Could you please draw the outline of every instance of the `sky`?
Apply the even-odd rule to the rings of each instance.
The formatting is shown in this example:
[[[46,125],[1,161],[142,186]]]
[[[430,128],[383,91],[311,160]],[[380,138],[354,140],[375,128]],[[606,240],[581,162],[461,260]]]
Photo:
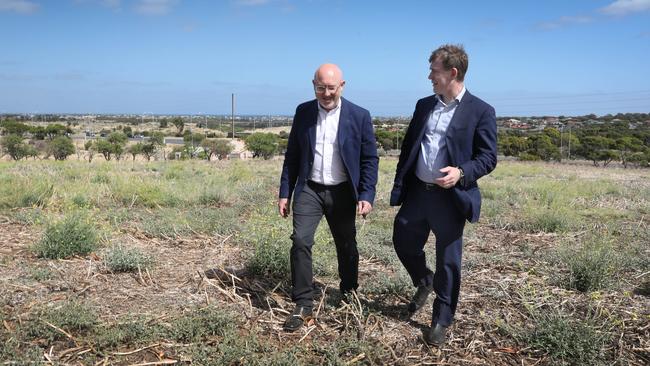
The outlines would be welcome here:
[[[574,116],[587,114],[650,113],[650,0],[519,0],[515,1],[359,0],[0,0],[0,113],[39,113],[231,114],[231,94],[235,94],[235,114],[292,115],[297,105],[314,97],[311,81],[318,66],[329,61],[342,67],[345,81],[344,97],[369,110],[373,116],[411,116],[417,100],[433,93],[428,77],[430,53],[444,43],[462,44],[469,55],[469,68],[464,82],[469,91],[494,106],[498,116]]]

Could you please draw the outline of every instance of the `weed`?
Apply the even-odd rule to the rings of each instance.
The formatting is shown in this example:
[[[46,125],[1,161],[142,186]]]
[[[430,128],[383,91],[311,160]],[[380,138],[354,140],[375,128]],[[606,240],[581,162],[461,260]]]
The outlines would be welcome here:
[[[280,279],[288,279],[288,274],[291,273],[289,260],[290,242],[287,237],[286,231],[270,228],[272,229],[259,233],[253,240],[254,250],[252,256],[248,259],[247,268],[251,273],[265,278]]]
[[[212,306],[201,309],[195,310],[176,319],[173,323],[169,331],[172,338],[180,342],[196,342],[213,336],[226,337],[231,335],[235,328],[235,322],[233,315],[223,310]]]
[[[100,350],[111,349],[126,345],[138,345],[148,342],[156,337],[160,331],[159,327],[149,326],[144,319],[141,319],[109,326],[96,327],[94,337],[97,346]]]
[[[62,332],[52,326],[57,327],[68,332],[87,332],[93,329],[97,323],[97,316],[90,305],[73,300],[64,303],[57,307],[40,309],[30,321],[25,323],[20,331],[25,336],[29,338],[41,338],[51,342],[52,340],[67,338]]]
[[[533,328],[525,332],[521,338],[526,345],[536,350],[540,350],[562,364],[579,365],[595,365],[604,363],[604,347],[610,336],[597,329],[594,319],[581,320],[563,313],[552,311],[541,313],[536,317]]]
[[[85,215],[78,213],[73,213],[63,218],[61,221],[48,225],[41,240],[32,247],[38,256],[52,259],[67,258],[76,255],[85,255],[96,249],[98,245],[98,239],[96,230]]]
[[[137,248],[128,248],[123,245],[116,245],[108,249],[104,257],[104,262],[108,269],[114,272],[132,272],[140,270],[144,270],[151,267],[153,262],[151,257],[146,254],[141,250]]]
[[[29,271],[30,278],[36,281],[42,281],[50,279],[53,277],[53,273],[47,268],[41,267],[31,267],[30,266]]]
[[[621,253],[614,248],[612,244],[612,238],[607,235],[589,235],[582,244],[575,246],[564,245],[558,252],[559,261],[568,269],[568,272],[560,281],[563,286],[570,289],[575,289],[582,292],[586,292],[605,288],[615,282],[617,274],[621,266]]]

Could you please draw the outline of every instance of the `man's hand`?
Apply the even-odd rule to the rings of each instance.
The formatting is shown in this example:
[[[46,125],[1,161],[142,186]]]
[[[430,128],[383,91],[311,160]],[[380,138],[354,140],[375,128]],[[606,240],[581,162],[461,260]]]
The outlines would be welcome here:
[[[370,202],[366,201],[359,201],[357,206],[357,210],[358,214],[363,216],[364,219],[371,211],[372,209],[372,205]]]
[[[279,198],[278,203],[278,208],[280,216],[285,218],[289,216],[290,212],[290,208],[289,199],[287,198]]]
[[[437,184],[441,187],[447,189],[451,188],[456,185],[456,184],[460,179],[460,171],[457,167],[448,166],[439,170],[442,173],[447,175],[436,179],[435,182]]]

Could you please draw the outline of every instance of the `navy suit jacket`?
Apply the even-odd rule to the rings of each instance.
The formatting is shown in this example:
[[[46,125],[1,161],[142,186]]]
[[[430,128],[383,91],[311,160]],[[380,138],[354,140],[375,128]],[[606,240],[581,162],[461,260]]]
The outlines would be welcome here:
[[[370,113],[366,110],[341,97],[341,107],[337,137],[340,155],[348,178],[348,182],[353,189],[355,201],[362,201],[374,202],[378,168],[378,158],[374,133]],[[318,101],[316,99],[299,105],[296,109],[285,155],[280,184],[279,197],[291,199],[292,195],[297,198],[310,176],[313,164],[315,151],[316,129],[318,118]]]
[[[446,141],[448,152],[449,165],[462,168],[464,172],[463,185],[460,181],[451,189],[456,205],[466,219],[473,223],[479,220],[481,205],[481,194],[476,180],[489,173],[497,166],[497,140],[495,111],[493,107],[466,91],[452,118],[446,133]],[[421,143],[428,119],[438,99],[434,95],[419,100],[402,144],[400,155],[390,199],[390,205],[395,206],[402,204],[408,195],[408,191],[416,179],[415,168],[420,150]]]

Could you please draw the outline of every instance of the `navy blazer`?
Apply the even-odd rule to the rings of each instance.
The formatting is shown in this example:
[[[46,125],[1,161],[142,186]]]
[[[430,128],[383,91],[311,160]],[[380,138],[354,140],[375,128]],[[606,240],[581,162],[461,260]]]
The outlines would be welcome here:
[[[378,158],[374,133],[370,113],[361,107],[341,98],[341,106],[337,139],[340,155],[348,178],[348,182],[353,189],[355,201],[362,201],[374,202],[378,171]],[[281,177],[279,197],[291,199],[292,195],[297,198],[310,176],[314,159],[317,121],[318,121],[318,101],[315,99],[299,105],[296,109],[285,155]]]
[[[446,140],[448,152],[449,165],[462,168],[464,172],[463,184],[459,181],[455,186],[451,188],[456,205],[468,221],[475,222],[479,220],[481,205],[481,194],[476,180],[489,173],[497,166],[497,140],[495,111],[493,107],[466,91],[452,118],[446,133]],[[390,199],[390,206],[401,205],[408,194],[409,186],[413,184],[416,178],[415,169],[426,124],[438,99],[434,95],[419,100],[402,144],[400,155]]]

